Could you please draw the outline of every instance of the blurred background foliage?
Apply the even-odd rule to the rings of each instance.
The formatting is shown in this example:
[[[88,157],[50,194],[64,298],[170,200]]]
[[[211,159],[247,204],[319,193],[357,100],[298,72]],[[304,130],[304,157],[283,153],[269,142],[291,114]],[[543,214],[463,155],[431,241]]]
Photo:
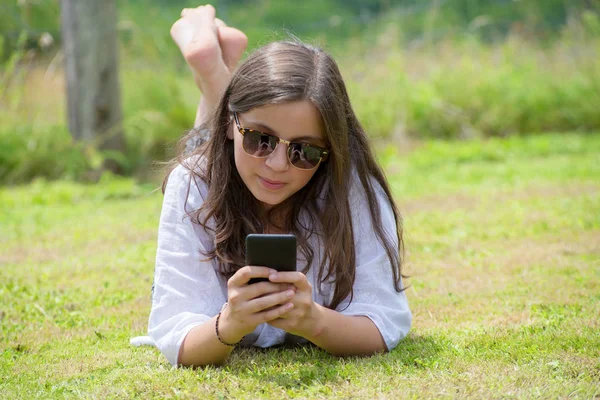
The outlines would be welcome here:
[[[218,16],[249,36],[249,50],[292,34],[306,41],[323,46],[338,60],[359,117],[375,141],[399,146],[423,138],[466,139],[572,131],[587,133],[600,132],[600,0],[303,0],[213,0]],[[0,184],[24,183],[36,177],[96,180],[98,167],[107,155],[85,143],[73,143],[67,130],[60,30],[59,0],[0,0]],[[192,123],[199,96],[184,62],[168,33],[182,8],[198,6],[195,2],[180,0],[117,0],[119,14],[120,68],[127,152],[117,158],[127,173],[144,180],[153,180],[154,161],[172,158],[175,142]]]

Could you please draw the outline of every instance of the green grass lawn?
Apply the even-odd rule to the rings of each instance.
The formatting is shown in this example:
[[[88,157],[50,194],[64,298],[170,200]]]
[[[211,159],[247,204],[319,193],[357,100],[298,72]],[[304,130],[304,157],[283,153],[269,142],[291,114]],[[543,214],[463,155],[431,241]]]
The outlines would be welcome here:
[[[379,153],[404,216],[407,251],[408,295],[415,322],[412,332],[393,352],[368,358],[337,359],[313,347],[294,349],[236,350],[224,368],[173,369],[156,349],[130,347],[128,338],[145,333],[149,308],[157,225],[163,196],[151,185],[139,185],[130,180],[106,177],[97,186],[39,181],[26,186],[0,189],[0,398],[124,397],[245,398],[319,398],[490,397],[597,398],[600,394],[600,135],[549,135],[471,142],[423,142],[400,149],[387,148]]]

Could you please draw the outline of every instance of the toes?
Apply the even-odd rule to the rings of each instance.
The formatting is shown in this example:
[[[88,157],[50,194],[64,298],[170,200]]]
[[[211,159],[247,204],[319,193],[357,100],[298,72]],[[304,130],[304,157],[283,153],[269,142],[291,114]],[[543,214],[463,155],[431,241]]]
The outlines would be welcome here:
[[[237,29],[224,26],[226,27],[220,27],[218,31],[219,35],[219,42],[222,49],[223,56],[225,63],[230,70],[236,67],[244,52],[248,44],[248,40],[245,34]]]
[[[215,19],[216,11],[214,7],[210,5],[204,5],[206,6],[201,6],[194,8],[183,8],[180,14],[182,18],[188,16],[186,17],[194,19],[197,18],[206,18]]]
[[[213,75],[214,71],[221,69],[217,65],[221,59],[222,67],[231,70],[236,67],[247,46],[247,38],[245,34],[237,29],[228,27],[222,20],[215,17],[216,11],[212,5],[205,5],[194,8],[184,8],[181,12],[182,17],[171,27],[171,36],[179,47],[186,60],[196,75],[205,76]]]
[[[198,11],[202,11],[206,13],[207,13],[207,15],[214,19],[216,14],[216,10],[212,5],[208,4],[206,5],[197,7],[195,10]]]

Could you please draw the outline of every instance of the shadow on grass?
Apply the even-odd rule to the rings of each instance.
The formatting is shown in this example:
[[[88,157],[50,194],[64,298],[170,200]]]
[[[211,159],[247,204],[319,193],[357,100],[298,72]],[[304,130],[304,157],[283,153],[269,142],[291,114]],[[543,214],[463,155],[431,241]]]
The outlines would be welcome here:
[[[430,335],[421,335],[410,333],[389,355],[395,362],[401,364],[408,369],[411,368],[428,369],[436,366],[439,360],[441,355],[448,346],[442,338],[436,338]]]
[[[231,356],[226,368],[228,372],[242,379],[253,379],[273,388],[290,389],[333,384],[351,380],[360,379],[370,373],[383,374],[390,376],[415,369],[428,369],[436,366],[444,347],[439,341],[430,336],[410,334],[392,352],[366,357],[348,357],[342,358],[332,356],[323,350],[311,344],[280,347],[267,349],[253,348],[245,348],[237,349]]]

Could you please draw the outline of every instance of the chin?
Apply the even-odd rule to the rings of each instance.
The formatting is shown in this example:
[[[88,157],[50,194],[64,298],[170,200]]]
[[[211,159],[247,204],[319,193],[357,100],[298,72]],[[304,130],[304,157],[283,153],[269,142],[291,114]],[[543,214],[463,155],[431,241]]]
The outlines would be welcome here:
[[[269,193],[259,189],[257,190],[251,191],[254,197],[260,202],[267,206],[272,207],[278,205],[282,203],[294,194],[287,193]]]
[[[268,206],[272,207],[277,205],[280,204],[286,200],[289,196],[285,197],[277,196],[271,196],[265,195],[255,196],[257,195],[253,196],[259,201]]]

